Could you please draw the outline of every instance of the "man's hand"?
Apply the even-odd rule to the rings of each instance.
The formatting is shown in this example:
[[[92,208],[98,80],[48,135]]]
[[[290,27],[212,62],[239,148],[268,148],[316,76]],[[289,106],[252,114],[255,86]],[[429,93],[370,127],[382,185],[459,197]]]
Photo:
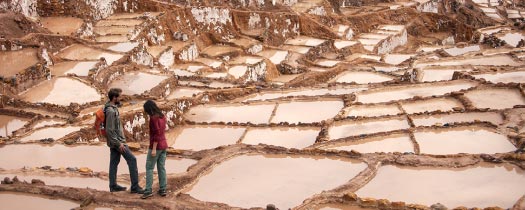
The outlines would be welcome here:
[[[120,144],[120,145],[119,149],[122,154],[126,153],[126,150],[124,144]]]
[[[156,149],[153,149],[151,152],[151,156],[154,157],[156,156]]]

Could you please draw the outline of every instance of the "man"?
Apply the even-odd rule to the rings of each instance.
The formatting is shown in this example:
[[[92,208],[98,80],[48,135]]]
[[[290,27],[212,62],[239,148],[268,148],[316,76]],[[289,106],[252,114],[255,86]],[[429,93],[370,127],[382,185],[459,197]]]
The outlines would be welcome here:
[[[107,140],[107,144],[110,148],[110,157],[109,178],[110,182],[109,186],[111,192],[125,191],[126,187],[119,186],[116,181],[118,165],[120,161],[121,156],[123,156],[127,163],[129,170],[131,182],[131,193],[143,194],[144,190],[138,185],[138,177],[137,162],[135,157],[131,152],[126,144],[126,143],[118,110],[118,106],[120,106],[120,97],[122,90],[118,88],[112,88],[108,93],[109,102],[105,104],[104,110],[105,114],[105,128]]]

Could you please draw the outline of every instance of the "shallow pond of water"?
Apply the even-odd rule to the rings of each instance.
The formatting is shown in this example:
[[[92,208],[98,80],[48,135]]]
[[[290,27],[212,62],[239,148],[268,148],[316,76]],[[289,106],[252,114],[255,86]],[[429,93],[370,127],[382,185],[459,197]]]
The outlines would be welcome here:
[[[0,51],[0,63],[3,65],[0,65],[0,76],[7,78],[15,75],[19,73],[32,66],[36,65],[39,61],[37,54],[37,49],[31,48],[25,48],[21,50],[9,51]]]
[[[366,138],[351,142],[340,143],[333,146],[325,147],[325,149],[341,150],[348,151],[354,150],[363,153],[369,153],[382,152],[389,153],[398,152],[402,153],[407,152],[414,152],[414,146],[410,138],[407,134],[394,134],[392,135]]]
[[[94,177],[82,177],[62,176],[42,175],[20,174],[0,174],[0,178],[7,177],[12,178],[16,176],[20,181],[26,181],[30,184],[32,179],[37,179],[43,181],[47,185],[56,186],[60,186],[78,188],[88,188],[97,190],[102,191],[109,191],[109,184],[107,180],[102,179]],[[124,183],[123,182],[123,186],[129,187],[130,186]]]
[[[50,127],[44,128],[37,130],[30,134],[26,136],[21,138],[20,141],[24,142],[43,139],[50,138],[57,140],[73,132],[78,131],[83,127],[80,126],[68,126],[64,127]]]
[[[0,137],[4,137],[11,136],[13,131],[15,131],[21,128],[23,128],[26,123],[29,122],[29,119],[17,117],[6,115],[0,115]]]
[[[151,74],[140,72],[130,72],[118,77],[114,80],[113,80],[109,86],[112,88],[122,88],[123,94],[132,95],[137,94],[141,94],[152,89],[168,78],[168,76]]]
[[[313,145],[320,131],[320,128],[250,128],[247,132],[242,141],[242,143],[255,145],[259,144],[263,144],[279,146],[289,148],[294,148],[301,149]]]
[[[200,122],[241,122],[245,123],[250,122],[260,124],[267,124],[276,104],[259,104],[257,105],[217,105],[209,106],[203,105],[194,107],[185,114],[185,118],[191,121]]]
[[[21,98],[26,101],[34,103],[44,102],[45,103],[55,104],[64,106],[68,106],[73,103],[83,104],[101,100],[101,96],[96,89],[81,82],[77,80],[68,78],[62,78],[55,78],[50,80],[46,80],[26,91],[20,94]]]
[[[476,166],[464,168],[452,169],[429,168],[423,167],[413,167],[389,166],[380,167],[378,173],[369,183],[357,191],[356,194],[361,197],[372,197],[378,199],[382,198],[392,201],[403,201],[407,203],[416,203],[429,206],[438,202],[450,208],[465,206],[470,208],[475,207],[483,208],[493,206],[498,206],[504,208],[511,208],[514,204],[523,194],[523,188],[521,183],[525,183],[525,173],[521,170],[513,166],[490,165]]]
[[[95,172],[108,172],[110,156],[110,150],[106,145],[96,146],[80,146],[72,147],[61,145],[47,146],[31,144],[25,144],[23,145],[8,145],[0,148],[0,168],[8,170],[13,169],[20,169],[24,167],[33,167],[52,166],[53,168],[68,167],[87,167],[91,169]],[[168,157],[166,161],[166,169],[167,173],[182,173],[186,171],[188,167],[198,162],[191,159]],[[137,159],[137,164],[139,173],[145,172],[146,154],[142,154],[133,152]],[[125,160],[122,157],[118,169],[118,174],[128,174],[129,170]],[[31,154],[31,158],[27,158],[27,154]]]
[[[336,122],[333,126],[329,128],[329,133],[330,139],[338,139],[353,136],[358,136],[364,134],[370,134],[398,130],[411,128],[410,127],[405,117],[401,118],[397,117],[396,118],[382,119],[377,119],[362,121],[348,121]]]
[[[401,111],[396,104],[380,104],[376,105],[351,105],[348,109],[347,115],[345,116],[352,117],[374,117],[390,115],[396,115],[402,113]]]
[[[338,76],[335,81],[339,83],[355,83],[360,84],[379,83],[389,81],[393,79],[391,76],[389,76],[379,73],[369,72],[351,71],[347,71]]]
[[[404,110],[409,114],[429,112],[436,111],[440,111],[444,112],[453,111],[453,108],[463,108],[463,105],[457,100],[453,98],[434,98],[430,99],[422,100],[406,102],[401,102],[401,105]]]
[[[498,89],[495,88],[491,89],[485,89],[473,90],[466,93],[465,92],[465,96],[472,102],[475,107],[480,108],[503,109],[511,108],[515,105],[521,105],[525,104],[525,100],[521,93],[518,89]]]
[[[48,197],[40,196],[32,194],[27,194],[8,192],[0,192],[0,201],[2,204],[2,209],[13,209],[36,210],[47,210],[68,209],[72,209],[81,205],[71,201],[50,198]]]
[[[279,155],[273,156],[251,155],[243,155],[228,160],[215,167],[207,174],[201,177],[196,184],[184,191],[199,200],[225,203],[231,206],[246,208],[255,207],[264,207],[270,203],[274,204],[277,208],[282,209],[292,208],[300,204],[307,198],[324,190],[329,190],[346,183],[368,166],[362,162],[315,157],[294,157]]]
[[[431,126],[436,124],[457,123],[466,122],[485,121],[490,122],[496,125],[503,124],[503,118],[501,114],[496,112],[465,112],[463,113],[442,114],[432,115],[425,115],[411,116],[412,120],[415,126]]]
[[[517,71],[519,72],[515,72],[495,73],[482,74],[472,75],[476,78],[482,78],[493,83],[525,83],[525,72],[521,71]]]
[[[243,127],[215,126],[183,126],[167,133],[167,138],[170,146],[176,149],[198,151],[208,149],[212,149],[220,146],[236,144],[237,140],[238,142],[245,131],[247,129]]]
[[[84,23],[83,19],[72,17],[41,17],[40,20],[43,27],[48,29],[55,34],[65,35],[67,36],[72,34],[73,33],[77,32],[77,31],[82,25]]]
[[[449,82],[418,85],[410,85],[394,87],[382,89],[378,89],[366,91],[361,92],[357,93],[357,101],[364,103],[378,103],[399,100],[409,99],[418,96],[422,97],[437,96],[456,91],[467,89],[476,86],[476,82],[472,82],[459,80],[460,81]]]
[[[95,61],[78,62],[76,61],[68,61],[64,62],[58,63],[50,67],[51,73],[54,75],[59,76],[63,76],[69,74],[73,74],[79,76],[85,77],[89,75],[89,71],[95,67],[95,65],[99,62]]]
[[[285,102],[279,103],[275,116],[271,120],[271,122],[276,123],[282,122],[297,123],[301,122],[306,123],[320,122],[320,121],[329,119],[335,117],[344,106],[344,102],[339,100],[329,101],[324,101],[321,100],[317,101],[306,101],[302,102],[298,101],[292,102]]]
[[[432,130],[416,132],[414,134],[416,140],[419,144],[421,153],[432,154],[456,154],[460,153],[483,154],[483,153],[487,154],[504,153],[516,150],[516,146],[512,145],[506,136],[487,129],[481,128],[468,127],[466,128],[455,128],[448,130],[438,130],[432,131]]]

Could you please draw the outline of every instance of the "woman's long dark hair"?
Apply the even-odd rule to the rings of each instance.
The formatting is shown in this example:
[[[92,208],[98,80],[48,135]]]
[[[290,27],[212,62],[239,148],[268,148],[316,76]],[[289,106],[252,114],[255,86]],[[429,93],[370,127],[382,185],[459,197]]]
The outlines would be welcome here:
[[[150,100],[147,100],[144,104],[143,106],[146,113],[150,116],[156,115],[160,117],[164,117],[164,115],[154,101]]]

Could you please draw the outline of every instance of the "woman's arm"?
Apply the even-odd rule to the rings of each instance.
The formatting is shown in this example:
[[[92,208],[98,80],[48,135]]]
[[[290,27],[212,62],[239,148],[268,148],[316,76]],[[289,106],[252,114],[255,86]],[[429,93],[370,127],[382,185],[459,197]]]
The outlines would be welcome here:
[[[151,153],[151,156],[155,157],[156,156],[156,152],[157,144],[159,143],[155,142],[154,141]]]

